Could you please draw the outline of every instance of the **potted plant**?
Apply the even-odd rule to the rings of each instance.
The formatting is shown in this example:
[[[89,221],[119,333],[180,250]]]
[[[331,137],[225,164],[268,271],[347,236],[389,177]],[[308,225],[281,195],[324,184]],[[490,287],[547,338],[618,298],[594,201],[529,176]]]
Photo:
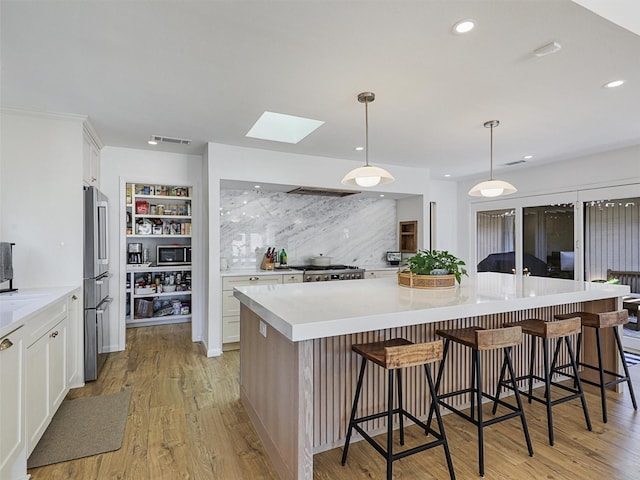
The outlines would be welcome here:
[[[407,259],[407,264],[409,268],[409,273],[403,272],[399,274],[399,284],[419,288],[449,288],[455,286],[455,280],[460,284],[462,275],[468,276],[468,271],[464,268],[465,262],[461,260],[447,251],[441,250],[419,250],[417,254]],[[423,276],[423,278],[418,278],[418,276]]]

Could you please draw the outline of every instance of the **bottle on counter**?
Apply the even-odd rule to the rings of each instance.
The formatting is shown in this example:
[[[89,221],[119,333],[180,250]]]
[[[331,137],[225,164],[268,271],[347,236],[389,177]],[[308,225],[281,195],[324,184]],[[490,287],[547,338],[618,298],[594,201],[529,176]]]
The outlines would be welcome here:
[[[280,252],[279,256],[280,258],[280,266],[284,266],[287,265],[287,254],[283,247],[283,249]]]

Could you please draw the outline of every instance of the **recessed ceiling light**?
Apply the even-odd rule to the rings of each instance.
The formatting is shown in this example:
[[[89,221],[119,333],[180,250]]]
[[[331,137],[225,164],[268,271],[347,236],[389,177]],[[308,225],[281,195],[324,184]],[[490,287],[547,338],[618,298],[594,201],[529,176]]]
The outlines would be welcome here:
[[[527,160],[532,159],[533,157],[533,155],[527,155],[523,157],[526,161]]]
[[[624,84],[624,80],[616,80],[607,83],[603,86],[606,88],[615,88],[620,86]]]
[[[444,174],[444,177],[447,178],[451,177],[451,174]]]
[[[475,26],[475,21],[470,19],[465,19],[467,20],[462,20],[454,24],[452,28],[453,33],[458,34],[464,34],[470,32]]]
[[[356,151],[360,151],[364,150],[364,147],[360,146],[356,147],[353,149]]]
[[[381,197],[382,197],[386,196],[383,194],[378,195]]]
[[[265,111],[256,122],[246,135],[248,137],[280,142],[296,144],[322,125],[324,121],[315,120],[306,118],[270,112]]]
[[[254,185],[254,188],[257,189],[261,188],[261,186],[259,185]]]
[[[151,145],[157,145],[158,142],[152,139],[150,140],[148,140],[148,144]]]

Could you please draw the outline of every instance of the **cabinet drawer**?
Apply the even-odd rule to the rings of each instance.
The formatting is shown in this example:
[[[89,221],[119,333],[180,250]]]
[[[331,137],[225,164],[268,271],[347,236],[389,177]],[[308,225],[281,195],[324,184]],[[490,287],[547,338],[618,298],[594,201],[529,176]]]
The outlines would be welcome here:
[[[283,277],[283,282],[284,284],[291,283],[302,283],[303,281],[303,274],[283,274],[282,279]]]
[[[231,317],[227,317],[223,319],[223,343],[240,342],[240,316],[233,316]]]
[[[282,283],[282,275],[246,275],[248,276],[227,277],[223,277],[222,286],[223,284],[223,290],[233,290],[234,287],[239,286],[269,285],[280,284]]]
[[[222,291],[222,305],[223,317],[232,316],[240,316],[240,301],[233,296],[233,291]]]
[[[27,332],[28,330],[27,347],[31,345],[55,326],[60,321],[67,316],[68,307],[66,299],[61,301],[50,306],[26,322]]]

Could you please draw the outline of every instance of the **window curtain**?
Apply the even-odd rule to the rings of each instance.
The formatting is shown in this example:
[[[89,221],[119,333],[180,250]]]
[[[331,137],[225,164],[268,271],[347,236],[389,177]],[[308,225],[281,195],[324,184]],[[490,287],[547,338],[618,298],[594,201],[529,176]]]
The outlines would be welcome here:
[[[640,198],[635,198],[612,200],[591,201],[584,204],[585,246],[585,280],[589,281],[607,278],[607,270],[640,271]]]

